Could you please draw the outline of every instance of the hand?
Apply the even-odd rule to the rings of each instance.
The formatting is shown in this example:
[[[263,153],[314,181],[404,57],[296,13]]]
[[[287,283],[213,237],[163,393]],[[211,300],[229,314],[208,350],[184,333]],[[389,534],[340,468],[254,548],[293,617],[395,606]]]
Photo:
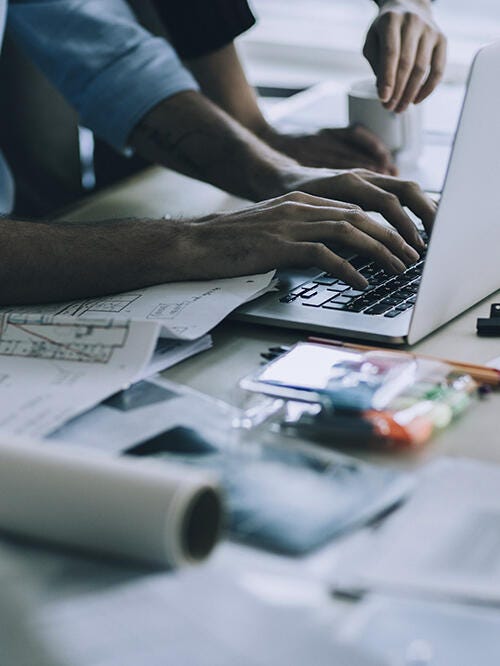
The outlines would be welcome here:
[[[397,170],[389,150],[377,136],[361,125],[351,127],[327,129],[323,129],[313,134],[293,135],[280,133],[268,126],[258,135],[275,149],[295,159],[302,165],[312,167],[322,167],[339,169],[356,168],[363,168],[389,175],[397,175]]]
[[[304,268],[315,267],[333,274],[356,288],[365,288],[368,282],[350,263],[336,254],[335,250],[343,250],[374,258],[389,274],[399,274],[418,259],[418,253],[408,245],[398,233],[374,221],[357,206],[297,192],[293,192],[284,196],[269,200],[240,211],[207,216],[201,220],[179,222],[177,233],[178,247],[175,254],[183,259],[177,279],[205,279],[258,273],[277,268]]]
[[[404,111],[412,102],[417,104],[425,99],[435,88],[443,75],[446,59],[446,39],[434,21],[429,0],[387,0],[382,3],[377,17],[368,31],[363,51],[377,78],[377,85],[380,98],[386,108],[396,112]]]
[[[437,208],[436,203],[423,192],[417,183],[379,174],[361,169],[337,172],[329,169],[318,169],[303,167],[297,167],[281,177],[284,190],[298,190],[318,196],[352,203],[367,211],[375,211],[381,213],[385,218],[413,248],[420,252],[424,249],[424,244],[413,222],[402,206],[406,206],[421,220],[426,230],[430,234]]]

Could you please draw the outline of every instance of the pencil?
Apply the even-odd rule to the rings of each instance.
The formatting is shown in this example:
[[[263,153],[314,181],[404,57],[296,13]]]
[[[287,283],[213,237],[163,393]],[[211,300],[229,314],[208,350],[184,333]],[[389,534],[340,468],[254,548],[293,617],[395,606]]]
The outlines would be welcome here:
[[[485,384],[494,387],[500,387],[500,370],[486,366],[439,358],[427,355],[416,354],[412,352],[401,350],[384,349],[379,347],[346,343],[342,341],[319,337],[309,336],[306,341],[313,343],[345,348],[360,351],[387,351],[398,354],[431,360],[444,362],[456,369],[467,373],[476,381],[481,384]]]

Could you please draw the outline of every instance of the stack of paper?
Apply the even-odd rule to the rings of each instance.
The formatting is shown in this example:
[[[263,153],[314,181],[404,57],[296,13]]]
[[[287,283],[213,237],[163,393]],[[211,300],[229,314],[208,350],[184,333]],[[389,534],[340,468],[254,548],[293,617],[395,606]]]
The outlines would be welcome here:
[[[215,281],[168,284],[108,297],[61,304],[13,308],[3,308],[0,318],[0,431],[33,436],[45,436],[73,417],[89,409],[111,395],[137,381],[169,367],[211,346],[212,342],[207,332],[238,306],[271,287],[274,271],[267,274]]]
[[[131,320],[156,322],[161,325],[161,336],[182,340],[196,340],[211,330],[235,309],[244,303],[257,297],[272,287],[275,270],[263,274],[207,281],[198,281],[163,284],[129,292],[105,297],[48,305],[1,308],[0,311],[68,317],[75,321],[109,318],[114,321]]]

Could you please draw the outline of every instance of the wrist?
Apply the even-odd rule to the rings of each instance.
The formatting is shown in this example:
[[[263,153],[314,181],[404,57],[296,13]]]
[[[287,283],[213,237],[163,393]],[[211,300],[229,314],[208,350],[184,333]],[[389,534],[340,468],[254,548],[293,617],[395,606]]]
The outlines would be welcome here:
[[[309,192],[311,185],[320,183],[323,178],[330,178],[341,171],[328,168],[321,168],[304,166],[294,162],[294,164],[281,171],[277,190],[273,196],[280,196],[295,191],[300,191]]]
[[[376,0],[380,10],[381,10],[387,7],[408,7],[415,8],[421,10],[426,10],[431,11],[432,5],[432,0]]]

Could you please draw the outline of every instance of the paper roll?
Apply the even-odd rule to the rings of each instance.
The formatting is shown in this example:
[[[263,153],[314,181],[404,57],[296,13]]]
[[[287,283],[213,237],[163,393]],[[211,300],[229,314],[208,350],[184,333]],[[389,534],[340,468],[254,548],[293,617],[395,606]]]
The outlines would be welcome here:
[[[220,491],[214,478],[184,466],[135,459],[113,458],[92,450],[17,438],[1,437],[0,442],[0,530],[61,545],[162,566],[176,567],[201,561],[208,556],[217,542],[222,521],[223,507]]]

